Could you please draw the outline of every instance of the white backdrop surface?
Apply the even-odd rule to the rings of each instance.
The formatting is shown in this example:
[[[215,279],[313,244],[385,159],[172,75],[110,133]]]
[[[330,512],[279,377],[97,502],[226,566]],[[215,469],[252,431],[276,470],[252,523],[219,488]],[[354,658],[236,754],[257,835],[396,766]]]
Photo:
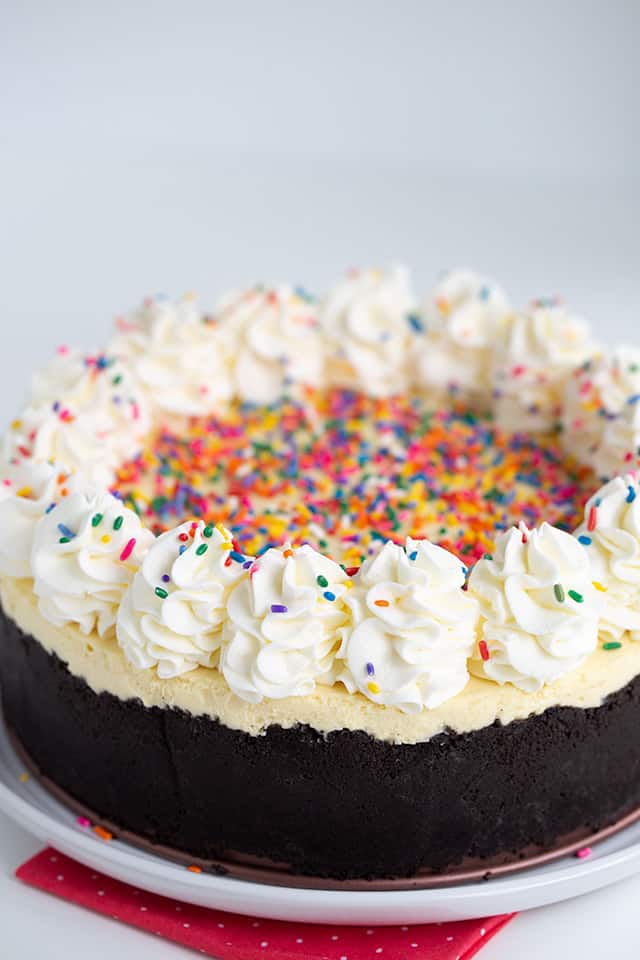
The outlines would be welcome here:
[[[5,0],[0,9],[0,422],[17,413],[30,371],[63,342],[96,346],[107,338],[111,318],[149,293],[196,291],[208,307],[224,289],[240,283],[289,279],[320,292],[348,266],[408,262],[418,290],[425,290],[443,267],[472,265],[502,281],[517,302],[558,292],[592,320],[601,337],[610,341],[640,341],[640,140],[638,121],[640,4],[628,0],[451,2],[326,0],[320,5],[280,1],[100,3]],[[10,880],[10,869],[34,846],[0,818],[0,937],[16,957],[114,956],[116,948],[146,957],[179,956],[180,952],[26,891]],[[638,879],[591,897],[519,919],[485,950],[486,960],[569,957],[638,956]]]

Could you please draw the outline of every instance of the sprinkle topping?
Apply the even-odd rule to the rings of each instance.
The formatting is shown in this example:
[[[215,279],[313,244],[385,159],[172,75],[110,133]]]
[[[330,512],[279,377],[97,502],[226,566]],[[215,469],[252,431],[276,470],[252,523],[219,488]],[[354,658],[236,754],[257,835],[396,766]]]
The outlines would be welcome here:
[[[262,407],[234,402],[215,416],[194,418],[178,430],[164,426],[150,437],[144,453],[120,468],[116,486],[125,503],[146,519],[157,535],[190,515],[206,522],[205,537],[214,525],[223,524],[239,542],[238,556],[256,556],[289,540],[294,548],[306,542],[350,568],[356,568],[388,538],[402,543],[406,535],[428,538],[456,553],[468,567],[491,549],[496,534],[510,527],[516,515],[531,528],[544,519],[565,529],[574,528],[595,482],[592,472],[562,453],[556,437],[503,434],[488,415],[479,415],[452,404],[451,409],[431,413],[419,395],[377,399],[343,390],[309,391],[302,402],[290,399]]]
[[[131,555],[135,547],[136,543],[136,538],[131,538],[127,543],[120,555],[120,560],[123,562],[127,560]]]

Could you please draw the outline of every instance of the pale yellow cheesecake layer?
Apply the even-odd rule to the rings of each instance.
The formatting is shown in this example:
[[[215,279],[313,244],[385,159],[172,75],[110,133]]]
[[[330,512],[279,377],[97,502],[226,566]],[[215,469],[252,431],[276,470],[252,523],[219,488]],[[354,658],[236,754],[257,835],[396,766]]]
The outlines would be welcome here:
[[[230,727],[257,736],[273,724],[287,728],[304,723],[322,733],[343,729],[362,730],[381,740],[397,743],[414,743],[428,739],[445,730],[463,733],[479,729],[498,721],[504,725],[556,706],[597,707],[610,694],[626,686],[640,671],[640,643],[626,640],[619,650],[595,651],[579,669],[531,695],[508,684],[503,686],[472,677],[462,693],[437,708],[407,715],[396,708],[376,705],[359,694],[349,694],[342,685],[320,686],[309,696],[264,701],[259,704],[248,704],[230,691],[219,671],[200,668],[175,679],[159,679],[154,669],[138,670],[131,665],[114,639],[102,639],[95,633],[85,637],[75,625],[58,628],[41,617],[30,580],[1,579],[0,598],[5,613],[25,632],[65,663],[72,674],[83,679],[95,693],[108,692],[123,700],[138,699],[147,707],[179,708],[192,714],[209,716]]]

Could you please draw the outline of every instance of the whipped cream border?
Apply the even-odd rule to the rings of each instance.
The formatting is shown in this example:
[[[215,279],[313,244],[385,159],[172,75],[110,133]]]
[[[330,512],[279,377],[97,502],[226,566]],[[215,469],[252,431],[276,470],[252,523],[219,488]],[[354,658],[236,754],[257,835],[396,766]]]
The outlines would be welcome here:
[[[553,302],[534,302],[530,311],[514,312],[500,289],[466,270],[447,275],[421,309],[410,289],[407,270],[353,272],[318,304],[293,287],[258,288],[258,302],[270,311],[268,334],[260,335],[259,313],[248,315],[244,296],[223,297],[218,314],[201,314],[190,296],[175,308],[166,298],[147,300],[132,321],[119,321],[120,333],[102,354],[64,353],[34,380],[31,398],[22,416],[12,424],[0,447],[0,511],[10,535],[0,558],[0,574],[11,579],[33,579],[40,568],[41,530],[59,498],[83,492],[89,501],[108,491],[115,468],[135,450],[163,408],[162,384],[165,373],[172,385],[173,412],[194,415],[191,362],[174,365],[172,357],[188,336],[191,350],[216,352],[224,385],[219,397],[204,396],[203,410],[234,395],[267,403],[299,386],[327,386],[341,382],[378,396],[412,387],[443,401],[443,382],[452,385],[445,394],[477,398],[479,392],[455,376],[457,367],[500,369],[501,389],[493,383],[494,407],[499,422],[506,370],[514,393],[524,381],[536,404],[523,419],[528,429],[549,429],[550,417],[564,419],[564,402],[576,404],[575,380],[597,358],[601,392],[606,392],[608,375],[617,391],[622,349],[609,353],[593,342],[583,321]],[[276,601],[264,617],[250,585],[261,564],[249,558],[233,584],[216,584],[215,604],[199,594],[200,585],[186,582],[181,596],[191,612],[180,611],[185,623],[207,620],[215,606],[214,642],[194,654],[183,635],[178,655],[158,642],[158,623],[168,637],[162,586],[150,587],[153,599],[137,609],[135,594],[143,573],[113,603],[118,623],[136,620],[136,650],[120,628],[117,638],[134,669],[157,669],[159,676],[169,680],[197,667],[218,670],[235,695],[250,702],[311,694],[317,684],[342,683],[353,697],[367,697],[380,707],[415,713],[458,696],[473,672],[494,683],[515,683],[511,671],[486,669],[487,647],[480,612],[465,622],[465,644],[457,643],[441,614],[448,601],[466,587],[458,558],[439,547],[441,568],[419,582],[420,589],[434,592],[419,599],[405,568],[416,552],[416,542],[409,539],[405,548],[386,542],[402,554],[397,581],[382,581],[383,594],[409,605],[397,622],[371,607],[372,588],[367,570],[350,578],[330,572],[331,559],[318,553],[304,558],[302,581],[295,580],[293,556],[302,548],[280,547],[262,564],[286,571],[280,589],[298,605],[305,622],[303,646],[281,616],[277,634],[269,624],[288,608]],[[636,485],[635,458],[640,455],[640,394],[620,398],[597,442],[577,451],[569,420],[565,420],[564,446],[588,464],[627,473],[624,483]],[[608,638],[615,622],[617,645],[624,634],[639,640],[640,587],[625,585],[624,591],[612,589],[607,603],[593,603],[591,618]],[[41,576],[37,585],[41,612],[58,627],[82,621],[79,612],[92,607],[91,585],[65,595],[58,584],[53,604]],[[401,678],[383,693],[365,651],[354,658],[354,641],[361,647],[363,635],[372,638],[383,652],[389,675]],[[532,679],[519,674],[518,686],[532,691],[576,668],[576,658],[566,657]],[[311,376],[304,361],[304,338],[296,341],[290,331],[309,322],[317,355]],[[587,544],[599,493],[595,493],[574,543],[589,567]],[[447,376],[431,383],[422,356],[432,348]],[[118,367],[114,384],[126,383],[126,398],[98,377],[113,361]],[[138,560],[141,570],[162,539],[148,534]],[[244,397],[240,362],[251,356],[251,396]],[[552,330],[568,331],[564,353],[545,331],[552,318]],[[308,571],[318,569],[318,582],[333,581],[315,598]],[[120,417],[123,398],[136,415]],[[590,597],[610,588],[597,581]],[[184,523],[162,537],[180,536]],[[368,675],[353,677],[354,662]],[[587,403],[581,415],[599,416]],[[181,396],[189,394],[186,408],[180,411]],[[221,545],[232,552],[226,531]],[[450,303],[442,293],[455,290]],[[433,639],[425,646],[419,634]]]

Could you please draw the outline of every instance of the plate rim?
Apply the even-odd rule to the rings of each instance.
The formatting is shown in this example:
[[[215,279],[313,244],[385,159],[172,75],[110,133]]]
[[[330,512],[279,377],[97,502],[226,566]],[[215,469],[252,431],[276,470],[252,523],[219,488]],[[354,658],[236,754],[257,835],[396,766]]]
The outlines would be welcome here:
[[[75,830],[72,826],[57,820],[0,780],[0,808],[16,822],[43,840],[53,823],[56,832],[69,837],[70,846],[86,849],[87,854],[128,867],[131,860],[144,864],[144,872],[162,878],[168,868],[180,878],[180,884],[196,888],[207,887],[215,888],[232,884],[234,889],[248,888],[252,893],[276,891],[292,899],[332,902],[346,898],[355,904],[367,902],[373,899],[430,901],[434,903],[440,900],[452,901],[465,898],[470,892],[482,899],[488,899],[497,891],[498,885],[502,894],[539,886],[558,886],[571,879],[579,868],[580,875],[585,878],[624,863],[636,857],[640,860],[640,840],[622,849],[605,854],[598,858],[561,866],[557,864],[552,874],[539,875],[539,867],[534,867],[517,874],[493,878],[490,882],[479,881],[445,887],[405,890],[329,890],[268,885],[209,874],[196,874],[151,854],[145,855],[134,847],[122,841],[101,842],[90,834]],[[44,787],[38,786],[51,797]]]
[[[0,785],[0,809],[27,831],[95,870],[141,888],[216,909],[274,919],[350,925],[361,923],[374,926],[398,923],[438,922],[416,916],[441,910],[443,920],[457,920],[528,909],[580,895],[640,871],[640,837],[627,845],[594,858],[559,860],[502,876],[433,888],[389,890],[341,890],[280,886],[206,873],[199,874],[150,852],[143,851],[117,838],[107,842],[42,808],[30,797],[21,793],[19,782],[10,768],[25,766],[10,741],[3,717],[0,724]],[[34,777],[29,777],[37,790],[69,817],[74,815]],[[638,830],[638,821],[616,835],[622,838],[627,830]],[[528,904],[526,894],[538,894]],[[224,905],[216,904],[215,899],[224,900]],[[169,885],[175,892],[166,892]]]

